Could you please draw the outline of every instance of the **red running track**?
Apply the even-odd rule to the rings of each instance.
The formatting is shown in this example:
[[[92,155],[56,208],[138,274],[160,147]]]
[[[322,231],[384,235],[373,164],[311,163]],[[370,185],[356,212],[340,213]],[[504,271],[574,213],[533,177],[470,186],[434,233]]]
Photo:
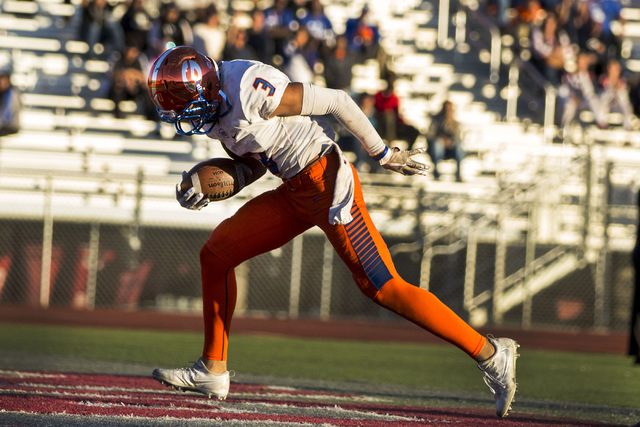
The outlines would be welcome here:
[[[92,416],[109,416],[116,422],[121,417],[159,418],[164,417],[195,420],[237,420],[250,427],[252,423],[268,421],[356,427],[440,425],[483,426],[562,426],[573,427],[594,425],[589,421],[515,413],[504,419],[498,419],[488,410],[463,408],[427,408],[415,406],[402,406],[385,402],[381,399],[356,394],[323,392],[314,390],[251,384],[232,383],[229,398],[225,401],[211,400],[200,394],[175,392],[146,377],[45,372],[0,371],[0,408],[7,413],[29,413],[51,415],[51,425],[56,425],[56,414],[86,415],[89,422]]]

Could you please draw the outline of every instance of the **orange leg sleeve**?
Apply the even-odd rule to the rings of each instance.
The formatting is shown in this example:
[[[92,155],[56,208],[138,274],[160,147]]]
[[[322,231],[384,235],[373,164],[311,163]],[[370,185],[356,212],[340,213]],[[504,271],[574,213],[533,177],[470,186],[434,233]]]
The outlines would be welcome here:
[[[484,345],[486,338],[478,333],[433,294],[426,290],[412,285],[399,278],[394,278],[386,283],[378,292],[374,299],[376,303],[394,312],[435,335],[455,345],[472,357],[476,357]]]
[[[237,289],[234,267],[247,260],[261,254],[282,246],[294,237],[312,226],[289,212],[287,202],[282,199],[283,187],[263,194],[246,203],[231,217],[223,221],[213,232],[200,254],[202,281],[204,325],[204,344],[203,357],[212,360],[227,360],[227,351],[230,325],[236,303]]]
[[[345,225],[330,226],[324,217],[317,217],[316,222],[325,232],[339,255],[352,272],[354,279],[363,293],[381,306],[394,312],[435,335],[455,345],[472,357],[476,357],[481,350],[486,339],[463,320],[429,291],[411,285],[403,280],[397,273],[387,246],[372,221],[365,205],[359,180],[354,171],[354,181],[355,185],[354,202],[351,211],[354,220]]]
[[[237,289],[234,268],[223,261],[208,249],[205,244],[200,253],[203,299],[204,329],[204,344],[203,357],[208,359],[222,361],[227,360],[227,354],[228,340],[231,320],[235,307],[237,295]]]

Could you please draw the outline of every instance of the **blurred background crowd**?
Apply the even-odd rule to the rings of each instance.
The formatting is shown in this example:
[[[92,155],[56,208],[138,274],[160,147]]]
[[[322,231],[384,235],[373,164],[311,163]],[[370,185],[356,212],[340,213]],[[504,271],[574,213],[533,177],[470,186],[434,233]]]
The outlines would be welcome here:
[[[310,83],[347,91],[358,103],[385,140],[403,142],[410,148],[422,132],[403,119],[399,111],[399,98],[394,92],[395,75],[386,68],[387,54],[381,46],[378,25],[370,16],[369,7],[365,4],[358,17],[348,19],[343,32],[336,33],[320,0],[276,0],[272,2],[255,2],[251,7],[235,10],[232,2],[221,1],[201,2],[190,5],[149,0],[134,0],[114,4],[105,0],[85,0],[82,4],[82,21],[77,39],[86,41],[90,47],[87,57],[109,60],[111,68],[103,96],[115,102],[114,114],[119,119],[125,115],[118,107],[121,101],[135,101],[148,120],[158,120],[155,108],[146,93],[146,77],[150,64],[170,45],[191,45],[218,62],[237,59],[258,60],[273,66],[287,74],[292,81]],[[431,154],[432,160],[455,158],[458,165],[463,155],[456,126],[445,131],[441,120],[428,131],[433,140]],[[375,94],[354,92],[351,87],[353,66],[372,59],[379,63],[380,77],[387,82],[387,87]],[[374,172],[380,169],[366,154],[355,139],[337,123],[333,122],[344,149],[357,154],[355,161],[361,170]]]
[[[192,45],[218,62],[239,59],[258,60],[279,68],[294,81],[312,83],[347,91],[359,104],[386,141],[403,141],[410,148],[418,136],[424,135],[428,142],[429,154],[434,165],[445,159],[454,159],[457,165],[456,180],[461,182],[460,163],[464,156],[459,127],[453,116],[454,105],[450,102],[442,104],[441,112],[432,116],[430,126],[420,129],[403,119],[394,87],[396,76],[387,69],[388,55],[381,46],[378,25],[372,18],[366,3],[358,17],[348,19],[343,32],[335,32],[320,0],[277,0],[273,2],[251,1],[240,10],[234,9],[235,2],[220,1],[181,3],[141,0],[110,2],[106,0],[84,0],[78,39],[86,41],[90,48],[87,57],[109,59],[111,68],[103,96],[115,102],[115,117],[125,116],[117,106],[124,100],[135,100],[148,119],[158,120],[155,110],[146,93],[146,75],[150,63],[170,45]],[[623,19],[620,14],[623,6],[616,0],[490,0],[479,5],[500,28],[503,35],[513,40],[514,54],[531,63],[549,83],[558,89],[557,113],[558,137],[569,138],[571,126],[586,114],[602,129],[607,128],[606,114],[613,112],[622,113],[624,130],[632,130],[634,114],[640,110],[640,76],[625,71],[621,63]],[[373,59],[379,62],[380,77],[388,86],[377,93],[356,93],[351,86],[353,66]],[[358,167],[364,171],[376,171],[378,166],[369,161],[356,141],[337,124],[333,123],[345,149],[356,154]],[[434,179],[440,178],[435,167]]]
[[[515,41],[516,51],[522,59],[529,60],[550,83],[559,88],[561,105],[560,136],[567,132],[578,111],[585,110],[592,114],[595,122],[601,128],[607,128],[606,116],[610,111],[623,114],[623,125],[626,130],[632,129],[632,116],[640,111],[640,80],[637,73],[625,73],[621,64],[623,48],[628,51],[629,46],[623,46],[623,27],[626,20],[621,16],[622,4],[616,0],[498,0],[489,3],[487,10],[495,19],[504,34],[511,36]]]

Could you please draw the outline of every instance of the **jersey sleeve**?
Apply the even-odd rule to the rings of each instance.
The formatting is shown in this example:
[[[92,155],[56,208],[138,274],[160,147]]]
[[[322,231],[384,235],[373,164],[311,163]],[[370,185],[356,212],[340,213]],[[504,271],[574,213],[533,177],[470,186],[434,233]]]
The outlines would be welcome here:
[[[289,78],[285,74],[270,66],[258,63],[249,68],[245,73],[240,84],[240,95],[243,112],[246,118],[251,121],[264,120],[268,120],[270,115],[276,110],[279,105],[283,95],[284,91],[290,82]]]

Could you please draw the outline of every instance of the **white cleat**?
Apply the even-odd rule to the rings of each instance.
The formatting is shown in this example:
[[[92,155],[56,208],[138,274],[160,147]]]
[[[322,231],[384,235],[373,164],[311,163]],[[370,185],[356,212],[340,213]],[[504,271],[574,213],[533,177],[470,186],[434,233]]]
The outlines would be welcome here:
[[[205,394],[210,398],[214,397],[220,400],[225,400],[228,394],[230,383],[230,375],[229,371],[219,374],[210,372],[205,366],[201,358],[192,366],[187,368],[169,369],[155,369],[152,374],[153,378],[163,384],[174,388],[179,391],[183,391],[189,390]]]
[[[484,372],[484,380],[491,392],[495,395],[496,405],[496,414],[500,417],[505,417],[511,409],[511,403],[514,402],[514,397],[517,390],[516,375],[516,359],[520,356],[516,351],[520,346],[514,340],[507,338],[495,338],[490,335],[487,338],[495,348],[495,353],[488,359],[476,365]]]

